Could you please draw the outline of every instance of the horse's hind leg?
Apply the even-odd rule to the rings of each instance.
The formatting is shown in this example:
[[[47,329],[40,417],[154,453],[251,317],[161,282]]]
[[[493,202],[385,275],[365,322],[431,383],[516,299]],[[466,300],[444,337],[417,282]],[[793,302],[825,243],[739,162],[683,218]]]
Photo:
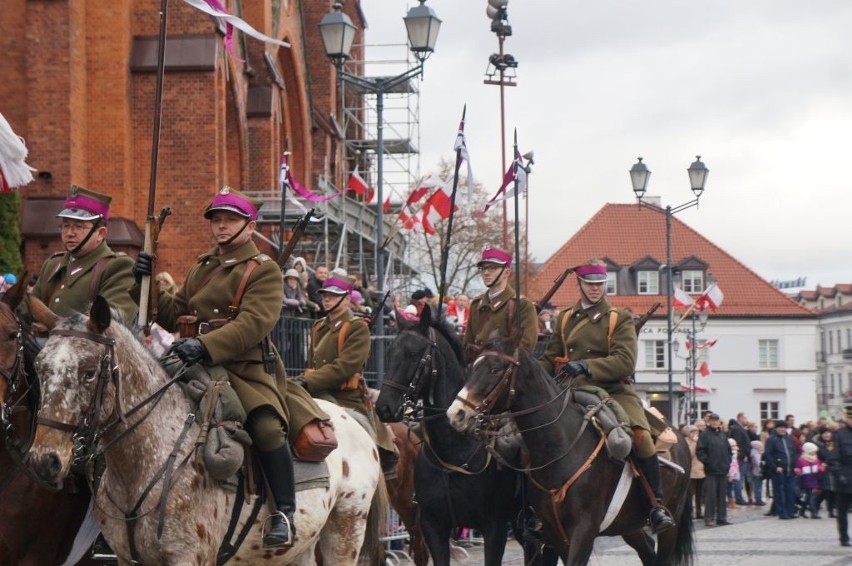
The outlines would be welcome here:
[[[632,533],[623,536],[624,541],[637,552],[643,566],[653,566],[656,562],[656,556],[654,540],[643,528]]]

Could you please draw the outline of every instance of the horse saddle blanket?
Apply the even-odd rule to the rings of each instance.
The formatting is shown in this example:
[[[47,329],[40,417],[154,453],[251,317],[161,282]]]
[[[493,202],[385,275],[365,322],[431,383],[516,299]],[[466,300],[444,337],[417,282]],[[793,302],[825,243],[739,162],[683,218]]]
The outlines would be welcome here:
[[[294,465],[296,491],[303,491],[318,488],[329,488],[329,472],[327,463],[325,461],[319,462],[310,462],[295,460]]]

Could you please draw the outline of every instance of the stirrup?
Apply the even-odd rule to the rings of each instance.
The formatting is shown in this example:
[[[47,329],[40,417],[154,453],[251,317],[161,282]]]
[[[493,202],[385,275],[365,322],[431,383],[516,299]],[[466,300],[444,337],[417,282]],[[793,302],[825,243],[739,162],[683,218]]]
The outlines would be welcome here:
[[[676,525],[674,518],[666,507],[660,504],[656,505],[658,506],[653,507],[649,513],[649,520],[653,533],[657,534],[666,530]],[[653,517],[656,511],[663,514],[663,518],[659,522],[659,524],[654,524]]]
[[[261,535],[262,545],[264,548],[287,547],[293,547],[295,537],[290,520],[284,512],[280,511],[276,511],[268,516],[261,525]],[[266,540],[268,534],[271,534],[271,529],[268,533],[266,530],[267,522],[271,522],[275,517],[280,517],[283,521],[283,525],[286,529],[287,535],[287,540],[279,542],[269,541]]]

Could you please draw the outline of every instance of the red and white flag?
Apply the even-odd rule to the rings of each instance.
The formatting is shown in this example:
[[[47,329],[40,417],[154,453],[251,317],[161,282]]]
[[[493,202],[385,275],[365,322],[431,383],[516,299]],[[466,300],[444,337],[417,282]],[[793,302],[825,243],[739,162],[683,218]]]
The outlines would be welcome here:
[[[473,212],[474,216],[479,217],[484,216],[487,211],[496,203],[510,198],[515,196],[515,186],[519,193],[526,193],[527,175],[520,152],[516,150],[514,160],[505,173],[500,187],[491,199],[487,202],[483,208]]]
[[[427,234],[436,234],[435,226],[440,220],[447,219],[450,215],[452,207],[450,197],[446,194],[442,188],[438,188],[428,199],[424,206],[422,216],[422,222],[424,230]]]
[[[686,309],[690,307],[695,303],[695,299],[685,292],[682,288],[676,287],[672,296],[672,301],[673,307],[680,309]]]
[[[701,376],[706,377],[710,376],[712,372],[711,371],[708,363],[705,359],[701,364],[698,370]]]
[[[711,388],[695,383],[694,387],[686,384],[681,384],[681,388],[685,391],[689,391],[693,390],[697,392],[708,393],[712,392]]]
[[[356,195],[361,196],[366,195],[370,189],[369,185],[358,172],[358,166],[351,172],[347,185],[347,189],[353,191]]]
[[[715,282],[708,287],[696,301],[696,306],[697,310],[701,311],[709,308],[712,312],[716,312],[719,307],[722,303],[724,296],[721,290]]]
[[[467,165],[467,201],[469,205],[472,198],[473,190],[473,175],[470,157],[467,146],[464,130],[465,123],[466,105],[460,122],[458,132],[454,146],[454,150],[456,151],[459,158],[458,167],[463,160]]]

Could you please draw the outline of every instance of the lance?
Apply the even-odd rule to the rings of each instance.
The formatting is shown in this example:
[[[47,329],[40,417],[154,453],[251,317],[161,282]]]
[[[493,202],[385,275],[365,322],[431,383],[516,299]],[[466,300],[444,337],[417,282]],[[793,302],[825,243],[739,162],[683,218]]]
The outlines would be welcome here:
[[[159,221],[154,215],[158,162],[160,136],[162,117],[162,110],[166,32],[168,5],[168,0],[161,0],[157,66],[154,120],[148,202],[147,207],[145,235],[143,251],[151,255],[154,262],[157,260],[154,254],[155,248],[155,232],[159,232],[158,227],[154,225]],[[152,292],[150,274],[142,277],[140,284],[140,298],[138,324],[143,330],[146,335],[150,334],[149,305],[150,296]],[[160,216],[164,219],[165,215]]]
[[[463,161],[462,151],[462,147],[458,146],[456,150],[456,159],[453,182],[450,199],[450,209],[444,243],[441,253],[440,266],[440,277],[438,311],[436,320],[440,319],[443,302],[446,292],[446,276],[455,210],[455,205],[461,165]],[[466,112],[466,103],[463,108],[463,113],[459,127],[459,135],[463,135]]]
[[[514,199],[514,221],[515,227],[514,242],[516,263],[515,268],[516,312],[516,328],[518,341],[522,334],[521,321],[522,323],[521,310],[521,292],[520,288],[521,278],[520,236],[519,215],[519,191],[518,170],[521,165],[519,162],[519,156],[517,136],[517,128],[514,129],[514,154],[513,169],[515,198]]]

